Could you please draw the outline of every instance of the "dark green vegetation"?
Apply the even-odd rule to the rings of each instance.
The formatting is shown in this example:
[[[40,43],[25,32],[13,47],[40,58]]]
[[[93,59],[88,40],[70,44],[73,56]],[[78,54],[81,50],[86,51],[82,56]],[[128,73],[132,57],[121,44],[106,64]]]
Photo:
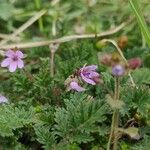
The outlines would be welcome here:
[[[103,46],[97,44],[100,39],[96,37],[92,39],[81,39],[60,44],[55,56],[55,75],[51,78],[50,71],[50,50],[48,46],[29,48],[24,48],[24,53],[27,55],[25,59],[25,70],[18,70],[14,73],[9,73],[6,69],[0,68],[0,93],[9,99],[9,104],[1,104],[0,109],[0,149],[9,150],[38,150],[42,149],[51,150],[105,150],[107,146],[110,130],[112,113],[112,109],[107,103],[108,96],[108,91],[113,93],[114,85],[114,80],[108,68],[101,64],[98,56],[100,52],[104,52],[113,53],[118,51],[110,44]],[[98,33],[109,29],[127,21],[134,16],[128,0],[60,0],[60,2],[47,0],[0,0],[0,33],[9,34],[13,32],[39,11],[43,9],[48,11],[45,15],[12,40],[10,43],[22,43],[26,41],[39,41],[49,39],[53,39],[68,35],[80,33]],[[137,87],[133,87],[128,76],[123,77],[121,83],[121,100],[124,101],[124,105],[120,110],[120,127],[136,127],[137,130],[128,131],[128,134],[121,136],[119,140],[118,149],[123,150],[149,150],[150,144],[150,58],[150,50],[141,34],[141,30],[137,23],[137,21],[134,17],[133,20],[120,31],[106,38],[112,39],[117,41],[122,35],[126,35],[128,41],[123,50],[126,60],[135,57],[140,57],[143,63],[141,68],[131,72]],[[97,64],[99,67],[98,71],[101,75],[106,87],[99,84],[95,86],[87,85],[87,92],[79,93],[72,91],[67,92],[64,83],[67,77],[74,73],[76,69],[81,68],[85,64]],[[150,26],[150,15],[149,17],[150,4],[149,0],[143,0],[140,6],[145,17],[146,23]],[[1,61],[4,58],[0,56]]]

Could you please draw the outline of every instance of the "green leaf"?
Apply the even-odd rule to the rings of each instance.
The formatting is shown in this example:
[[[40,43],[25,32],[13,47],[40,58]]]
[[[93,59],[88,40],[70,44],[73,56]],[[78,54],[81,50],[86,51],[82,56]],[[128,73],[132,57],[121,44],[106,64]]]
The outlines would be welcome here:
[[[45,150],[49,150],[53,149],[53,147],[55,143],[55,139],[54,134],[50,133],[49,128],[50,127],[42,126],[34,126],[35,134],[36,132],[37,139],[42,145],[43,143],[43,147]]]
[[[22,107],[21,109],[14,107],[10,105],[2,105],[4,106],[0,106],[0,135],[3,136],[11,136],[13,135],[13,131],[19,128],[25,127],[23,126],[29,124],[32,122],[33,114],[31,110],[27,111],[25,111]]]

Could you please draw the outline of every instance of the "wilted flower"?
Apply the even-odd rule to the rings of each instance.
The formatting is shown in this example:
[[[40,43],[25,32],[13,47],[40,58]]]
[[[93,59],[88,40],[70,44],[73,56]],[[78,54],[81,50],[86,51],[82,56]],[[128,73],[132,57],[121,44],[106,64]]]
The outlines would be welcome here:
[[[24,63],[22,59],[23,59],[23,53],[20,51],[19,50],[15,51],[14,51],[10,49],[10,51],[9,49],[6,53],[6,57],[8,57],[4,59],[1,64],[1,67],[8,67],[10,72],[16,72],[14,71],[18,68],[23,68],[24,67]]]
[[[101,63],[104,65],[111,66],[111,61],[112,55],[110,54],[103,54],[100,59]]]
[[[5,97],[1,95],[0,96],[0,104],[3,103],[8,103],[8,99]]]
[[[125,72],[125,68],[121,65],[118,64],[118,65],[113,66],[112,70],[112,74],[115,76],[122,76]]]
[[[76,81],[72,81],[70,84],[70,89],[74,90],[78,92],[86,91],[84,90],[86,89],[80,86],[79,85]]]
[[[83,80],[88,83],[94,85],[98,82],[95,81],[97,81],[99,77],[100,79],[100,75],[96,72],[97,66],[98,65],[91,65],[89,66],[85,66],[80,69],[80,75]]]
[[[128,59],[129,68],[131,69],[135,69],[139,68],[142,64],[142,62],[140,58],[133,58],[129,60]]]

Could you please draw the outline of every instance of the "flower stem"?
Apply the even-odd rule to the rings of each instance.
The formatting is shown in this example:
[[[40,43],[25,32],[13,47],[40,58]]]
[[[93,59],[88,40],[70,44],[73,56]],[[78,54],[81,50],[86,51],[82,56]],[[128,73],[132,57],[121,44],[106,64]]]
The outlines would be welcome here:
[[[107,150],[110,150],[111,145],[111,141],[114,136],[114,141],[113,150],[117,150],[117,145],[118,141],[117,134],[117,130],[119,122],[119,113],[118,109],[115,109],[113,113],[112,119],[111,128],[109,139],[107,146]],[[115,92],[114,99],[115,100],[119,100],[119,79],[120,78],[116,77],[115,82],[115,89],[114,94]]]
[[[115,118],[114,120],[115,116],[115,114],[114,112],[112,118],[111,129],[109,139],[107,146],[107,150],[110,150],[112,137],[113,137],[114,126],[114,122]]]
[[[113,130],[114,134],[114,139],[113,150],[117,150],[118,138],[117,134],[118,130],[117,132],[118,128],[119,120],[119,111],[120,110],[116,109],[114,111],[115,118],[114,116],[114,132]],[[116,77],[115,82],[115,98],[114,96],[115,99],[114,100],[118,101],[119,99],[119,79],[120,78]]]

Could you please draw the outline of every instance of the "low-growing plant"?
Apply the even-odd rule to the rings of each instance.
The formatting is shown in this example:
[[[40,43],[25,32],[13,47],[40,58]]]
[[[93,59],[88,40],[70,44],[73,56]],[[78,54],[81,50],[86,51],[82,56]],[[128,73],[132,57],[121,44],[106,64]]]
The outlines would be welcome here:
[[[130,8],[128,5],[122,6],[118,0],[105,2],[96,0],[86,1],[81,0],[75,1],[66,0],[65,2],[54,0],[48,3],[41,0],[30,1],[28,6],[23,9],[15,11],[15,7],[23,4],[15,0],[6,5],[9,2],[1,2],[4,10],[0,10],[0,18],[4,21],[8,21],[5,31],[13,31],[11,21],[18,24],[17,20],[21,21],[33,13],[34,17],[10,36],[1,35],[3,39],[0,43],[0,48],[5,49],[4,51],[0,51],[1,58],[0,87],[0,141],[1,149],[8,150],[43,150],[41,149],[50,150],[148,150],[150,145],[150,78],[149,59],[150,50],[147,46],[149,43],[149,30],[147,26],[138,3],[133,0],[129,1],[139,23],[141,31],[136,28],[132,18],[115,28],[105,32],[99,33],[102,29],[106,29],[119,23],[130,14]],[[13,42],[22,37],[18,35],[34,22],[35,17],[38,21],[38,25],[32,25],[33,32],[30,28],[31,34],[24,32],[24,40],[29,38],[33,34],[41,34],[44,36],[51,33],[48,37],[54,38],[62,36],[64,37],[48,41],[38,41],[29,43],[14,44],[19,47],[9,47],[8,42]],[[41,18],[34,12],[29,12],[29,14],[24,14],[31,9],[40,11]],[[96,15],[98,11],[99,6],[103,6],[100,16]],[[130,27],[124,29],[121,35],[117,32],[124,28],[128,23]],[[64,36],[68,34],[74,33],[74,29],[78,35]],[[10,8],[11,14],[4,9]],[[11,18],[14,13],[16,21]],[[49,23],[51,30],[45,25]],[[107,20],[106,13],[111,17]],[[139,41],[142,32],[143,39]],[[133,36],[129,34],[132,29]],[[121,1],[126,5],[127,1]],[[43,40],[45,37],[39,37]],[[101,18],[101,23],[98,19]],[[87,19],[87,24],[84,23]]]

